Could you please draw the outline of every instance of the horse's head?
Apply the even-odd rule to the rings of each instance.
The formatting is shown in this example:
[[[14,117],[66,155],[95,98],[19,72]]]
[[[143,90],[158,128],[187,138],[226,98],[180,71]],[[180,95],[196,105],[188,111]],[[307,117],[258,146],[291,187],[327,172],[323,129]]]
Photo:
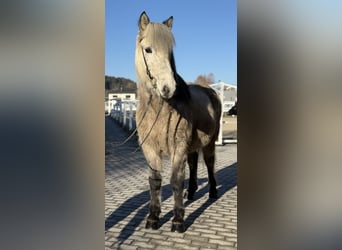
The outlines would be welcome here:
[[[139,27],[139,32],[137,37],[135,61],[138,78],[146,82],[146,86],[153,91],[156,91],[163,99],[169,99],[174,95],[176,88],[176,83],[175,76],[176,72],[173,54],[174,38],[171,29],[173,20],[172,16],[162,23],[156,23],[150,22],[149,18],[144,11],[140,16],[138,25]]]

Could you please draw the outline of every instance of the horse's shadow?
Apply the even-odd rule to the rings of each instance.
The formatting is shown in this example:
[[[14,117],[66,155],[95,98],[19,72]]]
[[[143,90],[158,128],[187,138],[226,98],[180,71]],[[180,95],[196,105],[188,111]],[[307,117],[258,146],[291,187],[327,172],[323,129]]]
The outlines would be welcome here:
[[[147,216],[149,211],[149,204],[150,198],[149,191],[145,191],[127,200],[108,216],[105,221],[105,231],[107,231],[114,226],[118,224],[131,214],[136,213],[124,227],[117,238],[120,243],[122,243],[126,240],[133,234],[135,230]],[[237,184],[237,163],[227,166],[216,172],[218,184],[218,199]],[[186,231],[194,222],[216,199],[209,199],[197,209],[187,216],[185,223]],[[164,201],[172,196],[172,189],[170,184],[162,186],[162,191],[161,200]],[[207,194],[209,190],[208,185],[206,185],[195,193],[194,199],[197,199]],[[160,218],[160,226],[161,226],[170,220],[173,215],[173,211],[171,210]],[[198,184],[200,185],[207,181],[207,177],[198,179]],[[184,203],[185,207],[192,203],[194,201],[188,200]],[[188,182],[186,179],[186,186]]]

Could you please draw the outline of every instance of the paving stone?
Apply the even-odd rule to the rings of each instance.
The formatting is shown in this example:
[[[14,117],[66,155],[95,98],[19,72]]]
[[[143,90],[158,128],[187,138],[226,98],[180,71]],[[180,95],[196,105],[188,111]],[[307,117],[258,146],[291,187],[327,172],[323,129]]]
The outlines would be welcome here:
[[[144,228],[148,214],[149,195],[148,174],[148,168],[141,150],[134,151],[138,146],[137,142],[132,140],[120,147],[114,146],[119,142],[124,141],[129,135],[111,119],[106,117],[106,146],[105,183],[105,249],[122,249],[133,250],[148,249],[174,250],[181,249],[196,249],[200,250],[209,249],[237,249],[237,163],[237,148],[235,144],[216,147],[216,162],[215,166],[218,185],[218,192],[220,196],[217,200],[208,200],[208,180],[207,171],[202,158],[199,158],[198,175],[198,188],[194,200],[190,202],[184,199],[185,206],[185,218],[186,232],[182,234],[171,232],[171,221],[173,217],[173,197],[171,187],[169,183],[170,177],[170,165],[165,158],[163,161],[164,165],[162,176],[162,199],[160,221],[160,227],[157,231]],[[189,172],[186,168],[186,175],[185,188],[188,184]]]
[[[156,245],[155,248],[155,250],[175,250],[175,248],[173,247],[167,247],[163,245]]]
[[[147,238],[154,239],[163,241],[167,240],[167,236],[165,236],[158,234],[145,233],[145,236],[143,236]]]
[[[195,236],[191,235],[185,235],[184,238],[190,240],[191,240],[192,244],[194,242],[204,243],[207,243],[208,241],[208,237]]]
[[[235,242],[233,242],[225,240],[209,239],[209,243],[210,243],[226,246],[234,246]]]
[[[208,243],[193,242],[192,241],[191,246],[198,247],[198,249],[202,250],[205,249],[217,249],[218,245],[217,244],[209,243]]]
[[[141,241],[146,242],[150,241],[150,238],[137,236],[135,235],[133,235],[129,237],[130,240]]]
[[[198,250],[198,247],[190,246],[192,245],[186,245],[177,243],[175,244],[174,245],[174,249],[185,250]]]
[[[139,250],[139,248],[146,249],[153,249],[154,247],[154,246],[148,243],[141,241],[133,241],[132,245],[138,247]]]
[[[218,246],[217,250],[236,250],[237,248],[236,247],[226,246]]]
[[[133,246],[125,244],[123,245],[116,247],[118,248],[114,248],[112,249],[125,250],[136,250],[139,248],[137,246]]]
[[[151,238],[150,243],[156,246],[158,245],[166,247],[170,247],[174,245],[174,242],[170,240],[164,240],[166,241],[152,239]]]

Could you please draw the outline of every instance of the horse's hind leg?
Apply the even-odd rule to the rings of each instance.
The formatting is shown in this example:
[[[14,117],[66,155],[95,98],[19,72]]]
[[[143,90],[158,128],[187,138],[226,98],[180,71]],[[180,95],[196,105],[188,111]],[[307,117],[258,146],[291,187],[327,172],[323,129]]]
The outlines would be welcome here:
[[[216,180],[215,177],[215,168],[214,170],[215,164],[215,143],[214,141],[207,146],[203,148],[203,155],[205,163],[207,167],[209,182],[209,197],[212,198],[217,198]]]
[[[187,195],[188,200],[192,200],[194,195],[194,194],[198,188],[197,181],[197,177],[198,159],[198,152],[192,152],[194,153],[189,153],[188,156],[187,160],[188,162],[190,173],[189,182],[188,193],[188,197]]]

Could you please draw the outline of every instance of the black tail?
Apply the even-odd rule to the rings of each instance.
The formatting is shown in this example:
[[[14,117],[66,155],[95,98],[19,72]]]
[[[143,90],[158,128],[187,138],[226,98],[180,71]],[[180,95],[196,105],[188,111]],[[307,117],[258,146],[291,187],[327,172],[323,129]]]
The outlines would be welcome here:
[[[215,141],[217,140],[220,129],[220,122],[222,110],[222,104],[220,99],[216,91],[210,87],[207,88],[207,93],[215,111],[215,122],[217,126],[216,129],[214,136]]]

